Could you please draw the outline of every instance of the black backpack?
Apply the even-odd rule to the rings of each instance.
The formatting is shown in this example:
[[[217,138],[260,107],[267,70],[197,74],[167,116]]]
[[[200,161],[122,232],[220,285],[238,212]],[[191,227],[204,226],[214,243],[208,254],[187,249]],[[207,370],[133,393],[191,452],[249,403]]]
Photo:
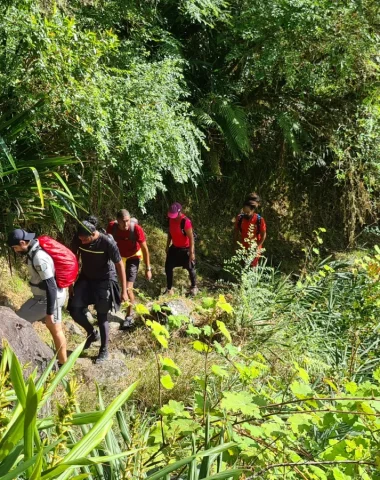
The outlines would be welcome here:
[[[136,236],[135,227],[137,223],[138,225],[138,220],[135,218],[131,218],[129,233],[129,237],[128,240],[134,242],[136,242]],[[115,241],[117,242],[118,223],[116,222],[115,222],[112,228],[112,232],[111,234]]]
[[[256,235],[259,235],[261,232],[261,219],[262,217],[258,214],[257,213],[256,230]],[[241,227],[243,219],[244,219],[244,214],[240,214],[238,218],[238,227],[240,232],[242,231],[242,227]]]
[[[188,217],[184,216],[181,220],[180,227],[182,232],[184,236],[187,236],[185,230],[185,224]],[[193,228],[193,234],[194,242],[196,242],[199,238],[199,237],[196,231],[195,232]]]

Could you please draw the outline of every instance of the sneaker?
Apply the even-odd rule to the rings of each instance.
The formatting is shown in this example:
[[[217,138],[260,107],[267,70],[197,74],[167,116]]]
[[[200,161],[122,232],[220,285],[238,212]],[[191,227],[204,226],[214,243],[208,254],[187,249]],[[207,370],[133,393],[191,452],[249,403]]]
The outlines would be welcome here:
[[[96,364],[98,364],[102,363],[107,360],[108,360],[109,356],[108,351],[106,348],[100,348],[99,353],[95,361]]]
[[[93,333],[88,336],[85,343],[83,350],[85,350],[89,348],[91,344],[100,340],[100,335],[98,331],[94,329]]]
[[[174,295],[174,290],[172,289],[165,289],[165,292],[164,290],[163,295],[170,295],[170,296]]]
[[[127,316],[123,322],[120,327],[121,330],[128,330],[134,327],[134,318],[131,316]]]
[[[194,286],[196,287],[192,287],[190,290],[190,296],[194,296],[198,294],[199,292],[199,291],[198,287]]]

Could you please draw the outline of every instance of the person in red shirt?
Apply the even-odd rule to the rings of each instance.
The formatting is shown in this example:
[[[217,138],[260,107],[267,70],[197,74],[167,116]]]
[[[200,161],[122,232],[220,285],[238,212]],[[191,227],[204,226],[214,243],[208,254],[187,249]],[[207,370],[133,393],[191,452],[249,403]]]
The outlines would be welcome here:
[[[254,199],[251,197],[244,202],[242,213],[238,215],[235,224],[235,240],[241,240],[243,247],[247,249],[251,248],[253,241],[257,244],[257,257],[252,261],[251,266],[256,267],[258,263],[262,246],[266,238],[266,222],[256,211],[260,202],[260,198],[257,194]]]
[[[127,289],[129,301],[126,317],[121,327],[123,329],[128,329],[133,327],[134,321],[132,314],[133,306],[135,299],[133,290],[138,271],[141,258],[142,256],[146,267],[145,275],[148,280],[151,280],[152,276],[149,251],[147,246],[145,234],[141,226],[137,224],[137,221],[132,219],[129,213],[126,209],[121,209],[117,214],[117,221],[111,221],[107,228],[107,233],[112,235],[118,246],[125,267],[127,280]]]
[[[166,248],[167,256],[165,264],[165,270],[167,281],[167,289],[164,293],[173,294],[173,269],[177,267],[181,267],[188,270],[191,284],[190,294],[195,295],[198,290],[196,284],[195,258],[194,237],[191,220],[183,214],[181,204],[176,202],[171,205],[167,214],[169,218],[169,229]]]

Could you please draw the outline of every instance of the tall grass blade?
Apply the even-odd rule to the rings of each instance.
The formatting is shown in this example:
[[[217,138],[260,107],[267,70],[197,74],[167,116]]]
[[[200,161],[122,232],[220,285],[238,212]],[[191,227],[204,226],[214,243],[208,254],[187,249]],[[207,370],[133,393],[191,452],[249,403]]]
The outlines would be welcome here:
[[[164,478],[168,474],[189,464],[192,460],[196,458],[207,457],[211,455],[215,455],[227,450],[232,447],[235,446],[235,442],[230,442],[223,445],[220,445],[211,449],[206,450],[187,457],[165,467],[159,471],[147,476],[147,480],[158,480]]]
[[[36,419],[38,402],[38,398],[34,383],[31,378],[29,381],[27,394],[26,401],[26,406],[24,426],[24,460],[28,460],[33,457],[34,449],[34,435],[36,424]],[[31,476],[33,468],[27,469],[27,476]]]
[[[63,464],[72,460],[76,460],[79,458],[85,457],[101,442],[112,425],[112,418],[131,395],[137,386],[137,381],[117,397],[113,401],[105,410],[101,418],[92,428],[71,450],[62,460],[53,471],[43,476],[46,480],[54,477],[62,473],[59,480],[64,480],[69,478],[70,472],[65,470],[66,468]]]
[[[81,353],[85,342],[84,342],[78,346],[70,356],[67,361],[60,369],[56,374],[54,378],[50,384],[47,390],[45,391],[41,401],[39,402],[38,411],[44,405],[51,396],[60,382],[68,373],[75,363],[77,359]]]

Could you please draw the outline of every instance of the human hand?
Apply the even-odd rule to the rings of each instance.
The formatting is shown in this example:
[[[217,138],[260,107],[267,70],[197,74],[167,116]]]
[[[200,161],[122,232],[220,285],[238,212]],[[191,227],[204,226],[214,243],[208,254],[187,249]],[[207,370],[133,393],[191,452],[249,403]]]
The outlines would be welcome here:
[[[152,277],[152,273],[151,270],[146,270],[145,276],[148,281],[150,281]]]
[[[190,252],[189,258],[190,262],[195,262],[195,252]]]
[[[123,303],[128,301],[129,299],[128,295],[127,290],[123,290],[121,296],[121,300]]]

